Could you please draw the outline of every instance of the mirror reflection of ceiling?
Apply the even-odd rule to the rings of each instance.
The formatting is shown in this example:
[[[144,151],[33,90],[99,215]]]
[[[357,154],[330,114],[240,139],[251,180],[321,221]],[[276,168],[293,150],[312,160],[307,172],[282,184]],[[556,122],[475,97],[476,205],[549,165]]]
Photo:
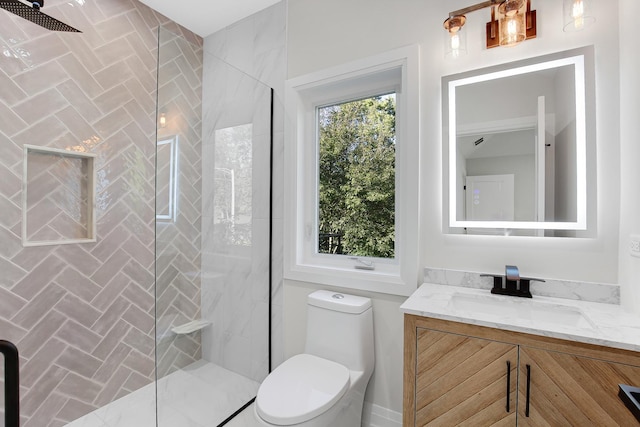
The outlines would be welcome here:
[[[559,92],[563,93],[566,97],[575,98],[575,94],[567,94],[568,87],[565,83],[574,81],[574,67],[570,65],[506,77],[456,87],[456,123],[459,134],[474,128],[474,124],[482,124],[522,117],[534,117],[537,113],[537,98],[542,95],[546,97],[547,113],[554,113],[556,104],[555,95]]]
[[[488,132],[458,137],[458,148],[459,152],[465,159],[484,158],[490,158],[521,155],[531,155],[535,154],[534,133],[534,129],[525,129],[516,131],[500,132]]]

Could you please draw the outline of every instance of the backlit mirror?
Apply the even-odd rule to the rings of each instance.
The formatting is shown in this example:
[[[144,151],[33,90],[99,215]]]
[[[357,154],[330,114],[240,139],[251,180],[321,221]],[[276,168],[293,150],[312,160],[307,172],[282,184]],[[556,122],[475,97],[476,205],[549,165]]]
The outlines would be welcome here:
[[[554,233],[547,230],[587,230],[588,195],[588,141],[593,139],[594,126],[587,123],[594,116],[593,107],[593,48],[584,48],[442,78],[443,86],[445,151],[448,155],[448,224],[450,231],[474,234],[502,234],[537,235],[571,235],[571,233]]]
[[[156,219],[160,221],[175,222],[177,218],[177,210],[178,188],[177,184],[178,170],[178,159],[179,155],[178,146],[178,136],[174,135],[163,139],[159,139],[157,142],[156,163],[157,167],[156,176]]]

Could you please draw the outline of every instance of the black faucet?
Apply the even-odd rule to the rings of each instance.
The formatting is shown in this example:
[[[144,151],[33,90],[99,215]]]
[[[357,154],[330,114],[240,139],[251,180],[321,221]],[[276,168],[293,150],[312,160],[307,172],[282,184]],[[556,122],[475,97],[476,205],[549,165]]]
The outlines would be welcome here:
[[[484,277],[493,277],[493,287],[491,291],[492,294],[496,294],[521,297],[532,298],[532,295],[530,291],[530,282],[533,281],[545,282],[541,279],[520,277],[519,271],[517,266],[505,265],[505,276],[499,276],[487,274],[480,274]]]

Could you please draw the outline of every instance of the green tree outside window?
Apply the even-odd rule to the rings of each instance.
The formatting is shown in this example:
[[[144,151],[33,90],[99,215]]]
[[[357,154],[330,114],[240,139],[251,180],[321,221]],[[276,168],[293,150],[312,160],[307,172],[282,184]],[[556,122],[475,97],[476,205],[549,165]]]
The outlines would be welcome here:
[[[319,138],[319,253],[340,253],[357,256],[394,258],[395,232],[395,184],[396,102],[395,93],[324,107],[318,109]]]

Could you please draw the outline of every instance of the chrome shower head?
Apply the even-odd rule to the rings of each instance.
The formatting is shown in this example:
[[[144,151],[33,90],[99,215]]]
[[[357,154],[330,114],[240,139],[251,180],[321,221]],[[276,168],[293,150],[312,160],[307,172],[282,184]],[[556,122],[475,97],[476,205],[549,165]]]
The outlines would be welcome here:
[[[28,1],[32,5],[30,6],[21,0],[0,0],[0,8],[4,9],[27,20],[52,31],[82,32],[40,11],[40,9],[44,5],[44,0]]]

